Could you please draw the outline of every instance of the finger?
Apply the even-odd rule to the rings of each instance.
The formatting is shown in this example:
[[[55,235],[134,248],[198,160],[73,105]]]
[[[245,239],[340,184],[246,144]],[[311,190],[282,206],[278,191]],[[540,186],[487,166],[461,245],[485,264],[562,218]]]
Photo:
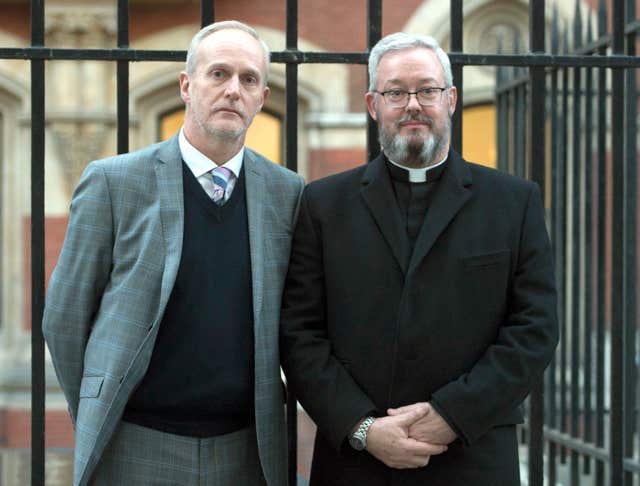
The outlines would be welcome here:
[[[400,466],[400,468],[406,468],[404,469],[413,468],[418,468],[426,466],[429,462],[430,456],[412,456],[407,458]]]
[[[408,412],[402,413],[395,416],[399,421],[401,425],[408,426],[412,424],[417,420],[425,416],[428,412],[428,407],[424,404],[415,404]]]
[[[403,439],[403,446],[408,453],[417,456],[426,456],[437,455],[441,454],[449,448],[443,444],[437,444],[426,442],[419,441],[415,439],[411,438]]]
[[[429,403],[420,402],[409,405],[407,405],[396,408],[389,408],[387,411],[388,415],[397,415],[407,413],[412,411],[417,408],[424,407],[426,404],[427,408]]]

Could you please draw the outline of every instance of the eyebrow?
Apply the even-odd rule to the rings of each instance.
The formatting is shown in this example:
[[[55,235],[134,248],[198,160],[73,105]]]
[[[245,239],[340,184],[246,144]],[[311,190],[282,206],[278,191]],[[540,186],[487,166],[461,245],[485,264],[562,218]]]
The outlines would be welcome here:
[[[397,78],[393,78],[388,80],[384,83],[384,86],[389,86],[387,85],[393,84],[406,85],[407,83],[403,80]],[[426,78],[424,78],[420,80],[419,80],[418,84],[425,84],[432,83],[436,84],[440,83],[437,79],[430,77]]]
[[[206,67],[206,72],[209,73],[216,69],[223,69],[228,71],[232,71],[233,69],[231,65],[227,63],[223,62],[214,62]],[[257,79],[262,80],[262,75],[259,70],[251,67],[245,67],[240,70],[241,74],[249,74],[256,77]]]

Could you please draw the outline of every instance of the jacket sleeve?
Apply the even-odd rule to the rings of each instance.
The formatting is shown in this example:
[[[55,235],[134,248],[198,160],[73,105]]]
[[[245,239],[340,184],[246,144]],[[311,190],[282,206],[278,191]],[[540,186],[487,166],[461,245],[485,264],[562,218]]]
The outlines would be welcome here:
[[[43,320],[43,330],[57,376],[68,403],[72,421],[75,425],[82,377],[85,348],[95,315],[99,307],[103,291],[109,279],[113,244],[113,225],[111,200],[107,179],[103,169],[93,162],[84,172],[72,198],[68,226],[64,243],[48,287]]]
[[[505,418],[513,413],[529,392],[534,382],[542,377],[542,373],[552,356],[558,340],[557,307],[551,251],[545,223],[543,206],[537,185],[532,184],[522,219],[519,246],[510,289],[507,314],[494,342],[468,372],[437,390],[431,397],[432,404],[466,444],[471,444],[491,428],[505,422]]]
[[[340,449],[351,428],[363,417],[376,409],[371,399],[367,396],[332,352],[326,322],[325,285],[323,267],[322,241],[320,228],[314,223],[308,195],[306,190],[303,194],[292,246],[292,252],[283,297],[280,338],[281,360],[288,382],[302,405],[316,423],[320,432],[336,449]]]

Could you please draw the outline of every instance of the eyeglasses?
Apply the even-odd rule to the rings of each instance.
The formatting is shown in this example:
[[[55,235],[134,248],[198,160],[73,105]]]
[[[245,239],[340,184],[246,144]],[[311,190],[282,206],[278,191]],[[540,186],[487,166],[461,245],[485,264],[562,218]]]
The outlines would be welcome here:
[[[374,91],[374,92],[382,95],[385,101],[390,107],[397,108],[405,108],[409,102],[410,95],[416,95],[417,102],[422,106],[432,106],[438,104],[442,97],[442,93],[448,89],[447,87],[425,87],[413,92],[398,89],[394,89],[381,92],[379,91]]]

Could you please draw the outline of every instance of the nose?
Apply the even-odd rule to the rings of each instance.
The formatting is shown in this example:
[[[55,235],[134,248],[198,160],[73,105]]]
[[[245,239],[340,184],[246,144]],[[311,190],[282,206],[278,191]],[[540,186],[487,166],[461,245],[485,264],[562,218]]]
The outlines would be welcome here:
[[[226,96],[236,99],[240,96],[240,81],[238,76],[231,76],[228,81],[226,87],[225,92]]]
[[[413,93],[409,93],[409,98],[407,104],[405,108],[406,111],[420,111],[422,110],[422,106],[420,105],[418,101],[417,94]]]

